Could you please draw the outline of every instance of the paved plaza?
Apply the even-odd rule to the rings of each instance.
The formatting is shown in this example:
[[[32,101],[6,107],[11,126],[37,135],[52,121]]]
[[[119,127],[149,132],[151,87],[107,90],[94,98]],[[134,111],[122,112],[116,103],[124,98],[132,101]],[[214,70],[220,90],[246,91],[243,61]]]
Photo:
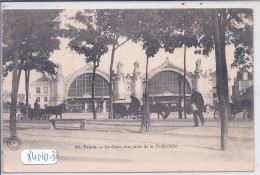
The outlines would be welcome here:
[[[37,123],[17,123],[17,136],[22,140],[22,145],[20,149],[16,151],[9,150],[5,144],[9,136],[9,129],[8,114],[4,114],[3,133],[4,159],[8,159],[8,164],[4,164],[4,170],[8,171],[11,166],[16,166],[18,171],[22,169],[29,172],[34,171],[58,171],[62,172],[71,171],[71,165],[75,166],[75,171],[108,171],[112,172],[121,169],[127,172],[141,172],[147,169],[147,165],[151,171],[169,170],[184,171],[191,171],[199,169],[203,171],[213,171],[221,168],[222,171],[240,171],[253,170],[254,166],[254,122],[243,119],[242,115],[238,115],[235,119],[229,122],[229,147],[227,151],[220,151],[220,121],[215,120],[212,112],[205,115],[206,122],[204,127],[193,127],[193,122],[192,115],[188,115],[188,119],[178,119],[177,113],[171,113],[169,117],[165,120],[158,120],[156,114],[151,114],[151,123],[150,132],[142,133],[139,132],[141,120],[133,119],[107,120],[107,113],[98,113],[97,120],[92,120],[92,113],[65,113],[62,118],[87,118],[85,130],[79,130],[79,124],[67,124],[57,123],[57,129],[50,129],[50,123],[40,121]],[[51,166],[47,165],[37,166],[23,166],[20,160],[11,157],[19,157],[21,151],[26,149],[53,149],[57,150],[59,157],[58,162]],[[137,163],[141,165],[143,166],[136,166]]]

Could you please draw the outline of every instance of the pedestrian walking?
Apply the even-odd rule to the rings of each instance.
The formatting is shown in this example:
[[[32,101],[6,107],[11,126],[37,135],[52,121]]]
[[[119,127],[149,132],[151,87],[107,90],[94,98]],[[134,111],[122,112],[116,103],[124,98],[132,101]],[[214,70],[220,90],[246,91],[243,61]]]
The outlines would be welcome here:
[[[193,111],[194,123],[194,127],[198,127],[198,116],[199,116],[202,126],[204,126],[205,120],[203,115],[204,109],[204,101],[201,93],[195,88],[193,88],[192,91],[191,101],[191,105],[196,105],[197,109]]]

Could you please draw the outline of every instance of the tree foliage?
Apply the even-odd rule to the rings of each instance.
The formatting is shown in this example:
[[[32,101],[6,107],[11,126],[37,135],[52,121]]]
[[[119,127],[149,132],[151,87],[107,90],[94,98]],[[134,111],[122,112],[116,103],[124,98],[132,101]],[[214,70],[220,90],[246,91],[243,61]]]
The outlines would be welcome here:
[[[229,103],[228,84],[228,74],[226,58],[226,46],[233,44],[235,48],[234,61],[231,66],[240,66],[241,64],[245,65],[250,59],[245,57],[244,51],[248,51],[248,55],[252,54],[251,50],[252,46],[251,41],[252,39],[250,35],[250,27],[247,25],[252,22],[252,11],[249,9],[215,9],[211,11],[206,11],[206,14],[208,14],[208,24],[212,21],[213,27],[209,27],[208,25],[203,25],[201,27],[205,32],[204,37],[206,37],[208,42],[201,43],[201,46],[204,47],[203,53],[208,54],[214,46],[215,52],[216,65],[217,83],[217,88],[218,98],[220,106],[221,126],[221,150],[227,150],[228,134],[228,118],[231,116],[230,111]],[[249,39],[242,39],[249,34]],[[203,22],[207,21],[205,17]]]
[[[28,98],[29,74],[30,70],[35,69],[38,71],[43,72],[54,73],[55,71],[56,64],[48,60],[51,54],[54,50],[59,48],[59,41],[57,38],[59,20],[55,20],[60,12],[60,10],[5,10],[3,13],[3,75],[7,76],[8,72],[12,71],[12,96],[11,101],[10,124],[10,128],[11,136],[16,136],[16,114],[17,98],[20,76],[22,70],[25,70],[26,76],[26,82],[25,80],[26,88],[26,105],[28,110]]]
[[[79,22],[85,26],[81,29],[77,28],[70,25],[68,30],[64,32],[66,37],[70,38],[71,40],[69,43],[69,47],[77,53],[85,56],[85,60],[88,64],[89,62],[93,63],[92,87],[92,105],[93,119],[96,119],[96,112],[94,100],[95,78],[96,69],[99,67],[100,60],[102,56],[108,52],[108,46],[111,42],[111,40],[108,36],[104,34],[104,32],[97,27],[95,18],[96,18],[96,11],[90,10],[85,10],[84,12],[78,11],[73,19],[78,22]]]
[[[220,28],[220,32],[222,32],[224,36],[222,38],[224,46],[233,45],[235,46],[234,55],[234,59],[231,65],[233,67],[244,67],[244,66],[249,68],[253,66],[253,14],[252,9],[218,9],[218,19]],[[208,55],[214,48],[214,41],[212,36],[211,23],[211,15],[209,10],[200,10],[198,14],[200,18],[200,30],[203,31],[203,34],[199,41],[203,56],[204,55]]]
[[[106,35],[111,41],[111,45],[112,49],[111,50],[110,71],[110,77],[109,92],[110,96],[109,111],[109,118],[112,119],[113,117],[113,84],[112,86],[113,79],[113,75],[114,71],[113,69],[116,50],[126,43],[132,39],[134,35],[139,32],[138,27],[139,26],[138,13],[136,13],[135,14],[136,10],[125,9],[123,10],[119,9],[109,10],[105,9],[105,10],[101,9],[96,11],[97,13],[97,19],[96,17],[97,23],[96,22],[97,26],[102,32],[102,34]],[[120,39],[124,40],[120,43],[119,41]]]
[[[201,20],[197,14],[199,10],[191,9],[178,9],[176,10],[165,10],[161,12],[163,23],[167,24],[163,26],[162,26],[165,32],[163,38],[162,37],[163,46],[166,52],[173,53],[176,48],[182,48],[184,44],[188,47],[195,47],[195,48],[199,46],[199,39],[202,34],[203,33],[199,30],[200,20]]]
[[[57,17],[61,11],[59,10],[5,10],[3,13],[3,63],[4,67],[3,71],[3,75],[7,76],[8,72],[12,71],[13,65],[14,50],[18,48],[19,56],[19,69],[24,70],[30,70],[34,69],[40,72],[47,72],[50,74],[54,74],[57,66],[54,62],[50,61],[49,59],[52,53],[59,48],[60,41],[57,37],[59,30],[59,25],[60,21]],[[18,37],[20,42],[17,42]]]

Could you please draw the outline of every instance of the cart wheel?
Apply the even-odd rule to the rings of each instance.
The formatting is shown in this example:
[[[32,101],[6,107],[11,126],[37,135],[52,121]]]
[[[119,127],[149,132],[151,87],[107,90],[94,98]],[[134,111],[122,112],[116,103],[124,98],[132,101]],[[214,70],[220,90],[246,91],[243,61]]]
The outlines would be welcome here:
[[[18,116],[18,120],[24,120],[25,119],[25,115],[23,114],[19,114]]]
[[[141,115],[140,113],[137,117],[137,119],[142,119],[143,117],[142,113]]]
[[[234,119],[236,114],[234,113],[232,114],[231,115],[231,119],[233,120]]]
[[[42,120],[46,120],[47,118],[47,116],[45,115],[43,115],[39,118]]]
[[[37,116],[32,119],[34,120],[40,120],[40,118],[41,117]]]
[[[218,109],[216,109],[214,113],[214,118],[217,120],[221,119],[220,118],[220,113]]]
[[[243,113],[243,118],[246,119],[253,119],[253,117],[252,113],[247,110]]]
[[[248,110],[244,111],[243,115],[243,119],[246,119],[248,115],[248,111],[246,111]]]
[[[121,117],[120,113],[115,113],[114,115],[114,119],[120,119]]]
[[[131,119],[137,119],[138,117],[139,116],[135,113],[133,113],[129,115],[128,118]]]

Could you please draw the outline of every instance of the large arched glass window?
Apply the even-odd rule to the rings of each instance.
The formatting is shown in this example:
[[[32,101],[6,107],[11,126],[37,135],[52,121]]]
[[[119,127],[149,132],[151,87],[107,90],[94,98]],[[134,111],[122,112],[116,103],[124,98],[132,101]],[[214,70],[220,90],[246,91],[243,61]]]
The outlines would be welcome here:
[[[179,94],[179,85],[177,79],[177,78],[180,74],[176,73],[178,72],[168,71],[163,71],[153,76],[149,81],[149,92],[150,96],[158,95],[160,96],[166,93],[168,94],[169,93],[175,95]],[[186,86],[185,84],[186,94],[190,94],[191,93],[191,89],[189,84],[187,80],[185,80]],[[182,94],[183,92],[183,81],[181,85]]]
[[[69,89],[68,94],[69,97],[76,97],[91,96],[92,88],[92,75],[91,73],[87,73],[79,76],[73,81]],[[97,74],[95,76],[95,96],[103,97],[104,96],[109,96],[109,85],[107,80],[101,76]]]

